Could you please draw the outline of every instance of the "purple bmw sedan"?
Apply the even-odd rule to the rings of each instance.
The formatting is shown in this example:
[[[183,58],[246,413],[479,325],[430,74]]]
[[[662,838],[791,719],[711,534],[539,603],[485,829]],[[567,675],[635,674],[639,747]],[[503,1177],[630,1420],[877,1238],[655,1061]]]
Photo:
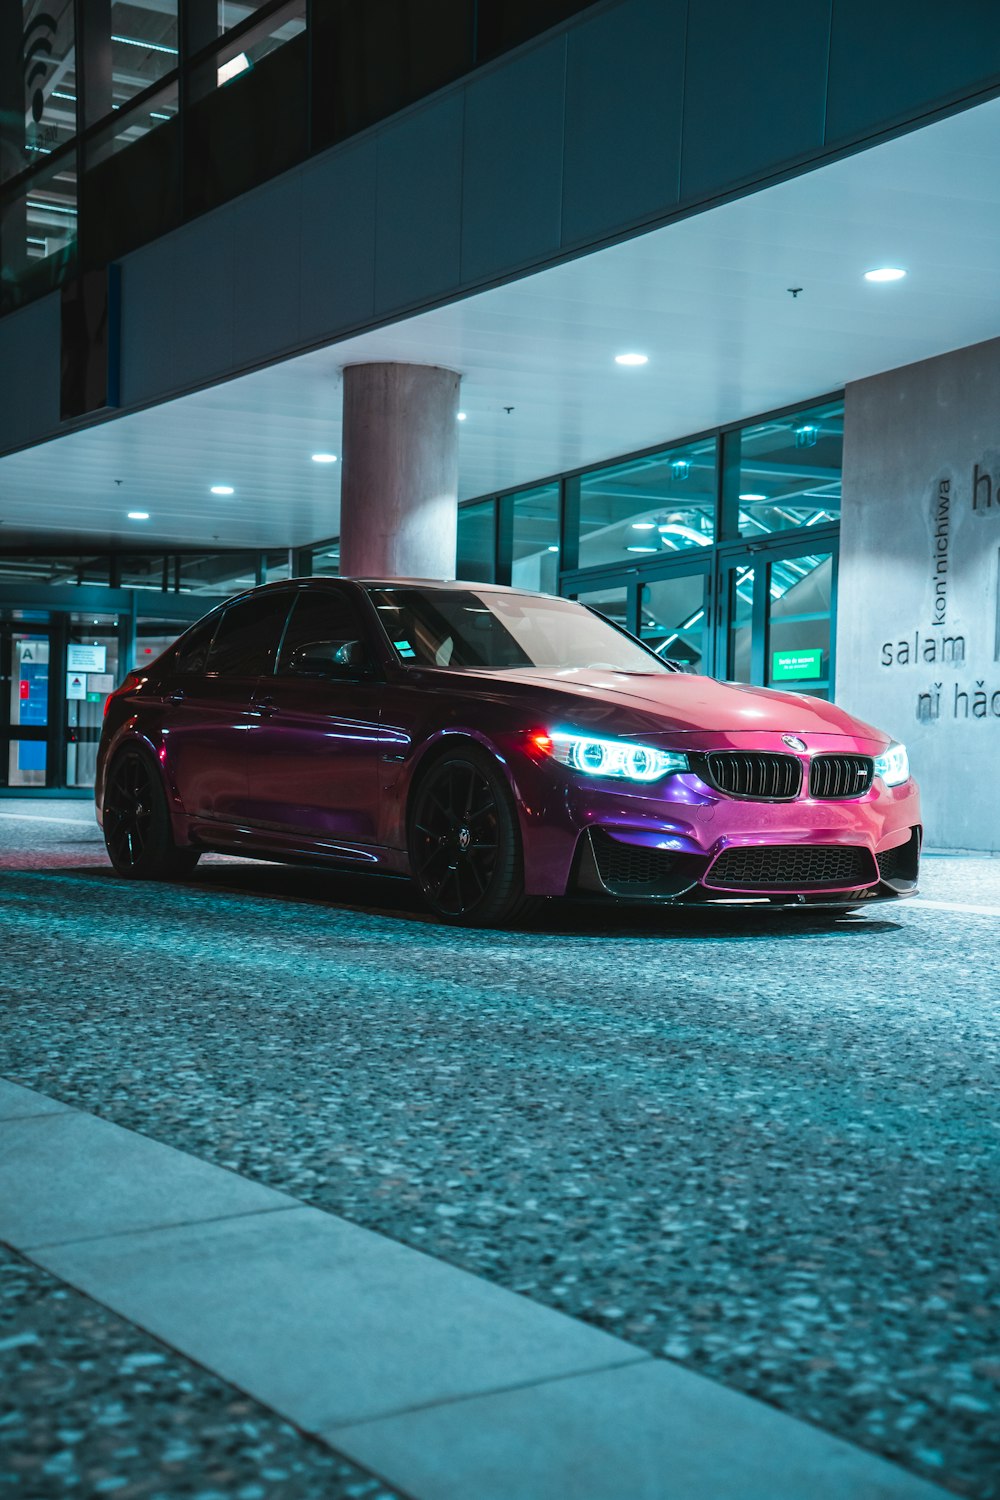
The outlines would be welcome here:
[[[631,636],[578,602],[496,586],[411,580],[362,581],[316,578],[264,586],[219,605],[152,663],[132,673],[108,700],[98,762],[96,809],[113,867],[126,878],[167,879],[188,875],[206,850],[410,876],[442,921],[497,926],[516,919],[533,898],[565,896],[662,903],[756,902],[839,911],[915,892],[922,830],[919,797],[903,745],[825,701],[679,673]]]

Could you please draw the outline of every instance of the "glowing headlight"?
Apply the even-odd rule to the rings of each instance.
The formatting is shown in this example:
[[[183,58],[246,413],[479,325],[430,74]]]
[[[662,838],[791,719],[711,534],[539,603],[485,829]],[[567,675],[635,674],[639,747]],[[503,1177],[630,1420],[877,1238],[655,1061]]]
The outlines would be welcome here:
[[[551,738],[553,758],[572,769],[594,776],[619,778],[642,782],[650,782],[660,779],[669,773],[689,770],[688,760],[685,755],[634,743],[607,740],[553,731]]]
[[[910,775],[906,748],[903,744],[893,741],[885,751],[874,759],[875,774],[881,777],[887,786],[896,786],[905,783]]]

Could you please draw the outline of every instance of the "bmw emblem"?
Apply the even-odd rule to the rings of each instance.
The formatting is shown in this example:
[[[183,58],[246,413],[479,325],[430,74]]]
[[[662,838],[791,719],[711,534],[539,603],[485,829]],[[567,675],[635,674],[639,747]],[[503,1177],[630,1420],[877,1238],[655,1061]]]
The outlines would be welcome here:
[[[466,826],[462,826],[459,830],[457,843],[459,850],[464,853],[468,851],[472,841],[471,830]]]
[[[801,753],[805,752],[807,748],[806,743],[799,737],[795,735],[783,734],[782,739],[784,744],[794,751]]]

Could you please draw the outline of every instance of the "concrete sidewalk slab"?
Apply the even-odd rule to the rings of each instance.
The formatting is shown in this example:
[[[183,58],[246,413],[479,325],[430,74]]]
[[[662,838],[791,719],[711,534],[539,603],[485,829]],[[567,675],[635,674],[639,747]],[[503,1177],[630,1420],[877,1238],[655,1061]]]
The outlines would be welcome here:
[[[333,1428],[323,1434],[339,1451],[424,1500],[555,1500],[723,1500],[944,1500],[944,1492],[876,1457],[752,1399],[659,1359],[423,1410],[358,1426]]]
[[[80,1111],[55,1109],[44,1113],[40,1103],[37,1115],[0,1121],[0,1237],[19,1251],[45,1244],[228,1216],[295,1207],[296,1200],[175,1149]]]
[[[73,1108],[32,1089],[26,1088],[8,1080],[0,1078],[0,1120],[16,1119],[25,1117],[65,1112]]]
[[[43,1266],[253,1395],[310,1431],[563,1375],[651,1358],[632,1345],[402,1245],[320,1211],[304,1209],[38,1250],[32,1256]]]
[[[637,1500],[932,1500],[945,1494],[895,1466],[763,1404],[661,1360],[617,1338],[427,1255],[93,1116],[65,1110],[0,1121],[0,1235],[39,1264],[419,1500]],[[53,1102],[18,1088],[14,1105],[42,1110]]]

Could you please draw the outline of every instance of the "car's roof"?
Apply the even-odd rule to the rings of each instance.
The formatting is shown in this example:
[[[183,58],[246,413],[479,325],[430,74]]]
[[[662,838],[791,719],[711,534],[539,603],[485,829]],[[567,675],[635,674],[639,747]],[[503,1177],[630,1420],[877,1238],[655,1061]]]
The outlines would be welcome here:
[[[380,588],[417,587],[427,590],[473,589],[477,591],[532,596],[540,592],[497,584],[474,581],[434,579],[412,577],[351,577],[336,575],[313,575],[302,577],[279,580],[246,592],[256,592],[265,589],[279,589],[297,585],[336,586],[345,583],[365,588]]]

